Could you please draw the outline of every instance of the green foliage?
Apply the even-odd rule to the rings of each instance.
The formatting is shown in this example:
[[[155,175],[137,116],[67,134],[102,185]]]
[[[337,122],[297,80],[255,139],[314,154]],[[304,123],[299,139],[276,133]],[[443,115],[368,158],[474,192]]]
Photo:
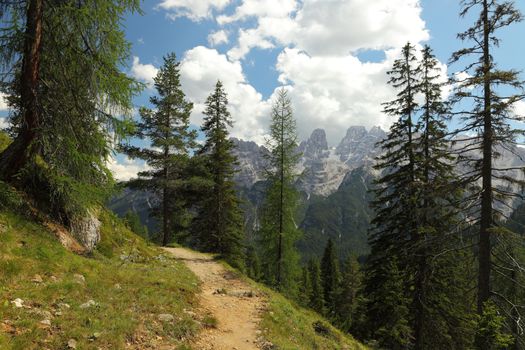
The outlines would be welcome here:
[[[499,350],[508,349],[514,342],[513,336],[504,332],[504,324],[505,318],[499,313],[498,308],[493,302],[487,302],[483,309],[483,313],[479,320],[477,332],[476,336],[478,348],[489,350]]]
[[[522,267],[525,266],[525,240],[524,229],[525,219],[524,212],[525,206],[521,205],[513,213],[510,217],[505,226],[492,230],[492,235],[497,239],[497,243],[494,248],[494,253],[498,258],[499,264],[492,268],[498,273],[494,276],[493,283],[493,288],[497,296],[494,300],[497,302],[498,310],[505,318],[504,329],[506,333],[512,334],[515,340],[514,350],[520,350],[525,348],[525,337],[522,331],[525,326],[525,322],[522,317],[525,312],[525,272]]]
[[[362,331],[366,338],[376,340],[382,348],[397,350],[405,349],[412,344],[413,338],[412,330],[409,323],[410,301],[405,295],[404,274],[400,271],[396,261],[390,257],[383,256],[383,261],[374,260],[374,265],[368,264],[366,269],[373,269],[374,273],[366,271],[365,283],[366,309],[367,315],[365,324],[360,326]]]
[[[351,255],[368,255],[370,247],[367,242],[367,235],[373,213],[368,203],[373,199],[373,194],[368,191],[372,184],[374,177],[365,168],[359,168],[354,170],[346,176],[345,180],[336,191],[327,197],[319,198],[311,197],[303,220],[299,227],[304,231],[304,236],[298,241],[298,247],[304,261],[313,256],[321,256],[327,236],[336,243],[336,250],[339,256],[343,259]]]
[[[24,203],[23,199],[20,195],[13,187],[2,181],[0,181],[0,209],[9,210],[20,211]]]
[[[135,212],[128,210],[128,211],[124,217],[124,221],[128,226],[131,231],[145,239],[148,239],[149,235],[148,234],[148,230],[146,226],[142,225],[139,215]]]
[[[258,233],[258,243],[262,252],[261,259],[266,283],[289,295],[294,295],[297,291],[297,283],[300,277],[299,264],[299,255],[296,248],[296,243],[302,234],[296,225],[294,220],[298,206],[299,195],[293,184],[297,178],[294,168],[298,161],[297,146],[296,123],[293,114],[290,100],[285,89],[280,89],[272,110],[272,120],[270,128],[270,137],[267,141],[269,167],[266,171],[266,176],[269,183],[262,211],[261,226]]]
[[[12,140],[6,132],[0,131],[0,152],[2,152],[11,144]]]
[[[448,107],[441,99],[441,91],[439,63],[428,46],[423,49],[421,62],[417,60],[412,46],[408,44],[404,47],[402,58],[395,61],[389,83],[399,91],[396,99],[385,104],[385,112],[397,118],[387,138],[380,143],[384,152],[375,168],[383,172],[376,184],[372,205],[376,213],[370,237],[371,253],[366,266],[365,292],[369,312],[367,328],[374,330],[372,336],[381,346],[392,347],[414,346],[419,349],[452,348],[467,348],[472,346],[474,327],[469,281],[472,277],[469,264],[470,255],[460,248],[466,240],[458,228],[460,222],[457,205],[462,195],[453,172],[453,162],[446,139],[446,122]],[[386,318],[378,305],[384,298],[390,298],[389,304],[392,312],[396,297],[400,306],[407,308],[408,313],[399,310],[395,319]],[[388,261],[390,265],[395,263],[394,270],[390,271],[383,266]],[[417,95],[422,95],[422,102],[420,107],[415,102]],[[380,289],[393,289],[388,296]],[[438,339],[433,335],[437,332],[442,335]]]
[[[245,262],[247,276],[255,281],[259,281],[262,277],[261,264],[258,254],[256,250],[253,246],[248,246],[246,254],[246,264]]]
[[[206,137],[205,143],[199,151],[198,157],[205,163],[206,177],[209,183],[209,187],[205,188],[205,194],[198,206],[198,213],[193,226],[193,230],[198,241],[198,245],[206,251],[218,253],[233,266],[243,270],[245,257],[243,244],[244,238],[243,216],[240,207],[240,202],[235,192],[233,178],[235,171],[236,158],[232,153],[233,144],[229,137],[228,127],[232,127],[233,123],[228,108],[228,102],[226,93],[221,82],[217,81],[214,91],[208,96],[206,103],[204,123],[201,129]]]
[[[122,145],[121,149],[131,157],[145,160],[150,169],[141,172],[138,179],[131,182],[132,186],[143,188],[155,193],[160,199],[160,203],[152,209],[151,214],[159,218],[162,223],[162,244],[167,245],[172,239],[174,234],[180,233],[188,228],[191,218],[188,212],[187,194],[192,183],[192,177],[188,174],[190,167],[190,152],[195,146],[196,131],[190,129],[190,115],[194,105],[185,99],[185,95],[181,88],[179,64],[174,53],[166,55],[163,65],[154,79],[158,96],[151,97],[150,101],[154,109],[144,107],[140,108],[141,121],[136,126],[135,136],[150,141],[150,147],[142,148],[128,144]]]
[[[335,251],[333,242],[330,238],[325,246],[325,250],[321,262],[321,271],[323,291],[323,295],[325,303],[327,315],[327,318],[331,319],[335,319],[335,314],[340,305],[337,302],[337,296],[339,292],[340,275],[339,274],[339,260]]]
[[[312,259],[309,261],[308,268],[310,277],[311,289],[310,297],[308,306],[312,309],[320,314],[325,314],[325,305],[321,275],[321,271],[319,261],[316,259]]]
[[[28,86],[22,75],[22,65],[25,55],[23,42],[32,39],[22,35],[30,21],[26,16],[26,8],[22,3],[12,2],[6,5],[1,28],[0,65],[15,73],[4,75],[1,91],[7,95],[11,113],[11,134],[14,140],[2,154],[2,173],[17,171],[16,177],[10,180],[33,197],[54,216],[66,224],[86,214],[87,210],[103,202],[113,182],[105,163],[111,155],[113,140],[127,134],[129,123],[118,116],[131,110],[131,99],[142,87],[121,71],[129,56],[129,46],[121,26],[125,13],[139,11],[139,0],[102,1],[90,0],[79,5],[70,1],[57,2],[51,6],[43,6],[42,25],[42,45],[38,54],[40,58],[37,86]],[[28,89],[34,92],[38,101],[37,109],[29,110],[28,102],[21,98],[23,92]],[[10,169],[4,168],[20,160],[24,161],[20,168]]]
[[[310,269],[308,265],[304,265],[302,269],[302,276],[299,291],[298,301],[300,302],[303,307],[308,307],[310,303],[311,297],[312,299],[312,284],[310,276]]]
[[[408,347],[412,341],[412,331],[409,321],[409,298],[405,289],[408,277],[399,272],[409,266],[405,252],[410,241],[416,239],[418,232],[418,218],[416,212],[416,195],[415,130],[414,119],[417,106],[415,99],[419,71],[413,45],[407,44],[403,49],[401,58],[395,61],[392,70],[388,73],[390,77],[389,84],[399,91],[396,99],[385,104],[384,112],[398,119],[392,125],[387,138],[379,143],[385,153],[377,158],[376,169],[383,172],[381,176],[375,183],[374,193],[375,197],[371,205],[375,212],[369,239],[371,250],[366,266],[365,293],[367,297],[368,325],[374,339],[378,340],[381,346],[394,349]]]
[[[335,318],[335,324],[344,331],[352,333],[355,327],[355,319],[361,317],[357,313],[359,306],[364,302],[363,297],[359,294],[361,290],[363,281],[363,276],[360,265],[355,257],[349,255],[343,266],[339,288],[339,292],[336,299]]]

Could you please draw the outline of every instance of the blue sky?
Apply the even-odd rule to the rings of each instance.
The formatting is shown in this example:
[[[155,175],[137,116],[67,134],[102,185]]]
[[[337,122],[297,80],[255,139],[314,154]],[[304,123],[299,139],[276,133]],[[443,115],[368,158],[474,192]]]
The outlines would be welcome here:
[[[192,121],[196,128],[201,123],[203,103],[218,78],[223,81],[230,98],[230,110],[235,121],[232,135],[262,143],[267,130],[272,97],[277,87],[286,86],[292,99],[300,138],[304,139],[316,128],[325,128],[330,145],[337,145],[349,126],[356,125],[388,127],[391,122],[381,111],[381,103],[394,97],[394,91],[386,85],[386,72],[397,55],[401,46],[409,40],[418,45],[430,44],[449,75],[462,69],[462,65],[446,66],[451,53],[463,45],[455,36],[473,22],[471,18],[459,19],[459,0],[204,0],[148,0],[143,2],[144,15],[132,14],[125,18],[125,32],[132,45],[129,74],[146,83],[151,81],[165,54],[175,52],[181,62],[182,86],[187,96],[195,105]],[[524,46],[525,22],[501,31],[503,43],[494,55],[501,67],[525,71]],[[143,166],[119,156],[112,166],[125,179]],[[136,106],[147,105],[153,89],[149,88],[134,100]],[[525,2],[520,0],[517,5],[525,12]],[[7,113],[0,102],[0,115]]]

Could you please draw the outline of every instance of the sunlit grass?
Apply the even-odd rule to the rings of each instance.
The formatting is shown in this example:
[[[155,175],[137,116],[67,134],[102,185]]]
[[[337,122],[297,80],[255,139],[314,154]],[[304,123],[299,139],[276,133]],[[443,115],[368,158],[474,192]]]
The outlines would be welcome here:
[[[117,218],[107,213],[102,214],[102,241],[97,251],[88,257],[79,256],[65,250],[45,228],[14,214],[2,212],[0,216],[0,349],[57,349],[66,348],[68,340],[75,339],[78,349],[103,349],[140,348],[164,344],[181,345],[199,330],[197,323],[182,310],[196,307],[196,294],[198,290],[198,282],[195,276],[183,265],[128,231]],[[158,314],[172,314],[175,319],[170,322],[163,322],[158,319]],[[24,307],[18,308],[11,302],[18,298],[23,299]],[[91,306],[82,308],[91,300],[95,303]],[[36,275],[41,276],[42,282],[38,282]],[[45,320],[50,320],[50,325],[44,324]]]

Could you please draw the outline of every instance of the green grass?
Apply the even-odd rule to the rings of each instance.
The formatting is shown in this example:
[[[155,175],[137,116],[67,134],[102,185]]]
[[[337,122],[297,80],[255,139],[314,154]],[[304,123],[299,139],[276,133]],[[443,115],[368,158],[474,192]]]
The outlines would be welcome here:
[[[268,291],[269,299],[268,309],[264,314],[261,324],[261,328],[266,339],[282,350],[309,349],[343,349],[354,350],[369,349],[350,336],[341,332],[332,326],[320,316],[314,312],[300,307],[283,296],[272,291]],[[325,334],[320,334],[315,331],[314,326],[317,322],[329,331]]]
[[[250,279],[228,265],[222,261],[223,266],[234,273],[253,287],[253,289],[265,295],[268,300],[267,308],[263,313],[260,327],[264,340],[274,345],[268,349],[289,350],[307,349],[332,350],[338,349],[357,350],[367,350],[369,348],[357,341],[350,335],[342,332],[331,325],[328,321],[318,314],[311,310],[302,307],[282,295],[267,287]],[[315,324],[321,324],[328,332],[323,335],[315,331]]]
[[[186,267],[132,233],[114,216],[106,212],[102,214],[102,241],[97,250],[89,257],[76,255],[64,249],[44,227],[12,213],[0,212],[0,349],[65,349],[69,339],[76,339],[79,349],[102,349],[143,348],[148,345],[155,347],[167,344],[185,349],[185,341],[200,330],[198,324],[182,310],[192,310],[197,304],[198,280]],[[158,319],[158,314],[172,314],[175,318],[173,322],[163,322]],[[17,298],[24,300],[24,308],[18,308],[11,302]],[[96,305],[86,308],[80,307],[91,299]],[[31,281],[39,274],[44,282]],[[47,318],[52,322],[50,326],[40,323]]]

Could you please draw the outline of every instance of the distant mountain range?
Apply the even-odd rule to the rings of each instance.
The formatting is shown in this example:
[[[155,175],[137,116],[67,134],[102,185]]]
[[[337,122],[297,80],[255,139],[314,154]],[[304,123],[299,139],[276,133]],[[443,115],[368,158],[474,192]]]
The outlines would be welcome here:
[[[309,195],[327,196],[337,191],[346,175],[351,171],[360,167],[370,168],[379,152],[375,145],[379,141],[386,137],[386,132],[379,127],[375,127],[368,131],[362,126],[353,126],[348,129],[346,135],[336,147],[329,147],[324,129],[315,129],[308,139],[299,143],[298,152],[302,154],[296,171],[302,174],[297,187]],[[249,188],[258,181],[264,178],[265,161],[264,156],[268,151],[264,146],[260,146],[253,142],[233,139],[236,146],[235,153],[239,160],[240,165],[235,180],[240,187]]]
[[[368,191],[377,174],[373,167],[375,158],[381,153],[376,144],[387,136],[386,132],[377,126],[368,130],[362,126],[352,126],[336,147],[329,147],[324,129],[315,129],[309,138],[301,142],[297,150],[301,155],[296,171],[301,174],[296,186],[302,195],[301,205],[296,220],[304,235],[298,246],[305,259],[313,255],[320,256],[328,238],[332,238],[341,256],[349,254],[362,255],[368,253],[367,234],[372,213],[369,207],[371,195]],[[264,180],[264,174],[267,164],[264,155],[269,152],[265,147],[250,141],[232,139],[235,145],[235,154],[239,160],[238,172],[235,177],[238,191],[243,200],[248,240],[256,239],[253,234],[259,223],[258,213],[263,203],[266,184]],[[147,214],[148,209],[155,200],[149,193],[126,190],[109,204],[118,215],[124,215],[127,210],[131,209],[138,212],[143,222],[149,226],[150,231],[155,230],[155,223]],[[524,166],[525,150],[518,148],[509,150],[501,148],[501,155],[496,161],[496,168]],[[515,170],[510,175],[519,178],[524,178],[522,171]],[[460,149],[465,148],[465,142],[459,142],[452,147]]]

